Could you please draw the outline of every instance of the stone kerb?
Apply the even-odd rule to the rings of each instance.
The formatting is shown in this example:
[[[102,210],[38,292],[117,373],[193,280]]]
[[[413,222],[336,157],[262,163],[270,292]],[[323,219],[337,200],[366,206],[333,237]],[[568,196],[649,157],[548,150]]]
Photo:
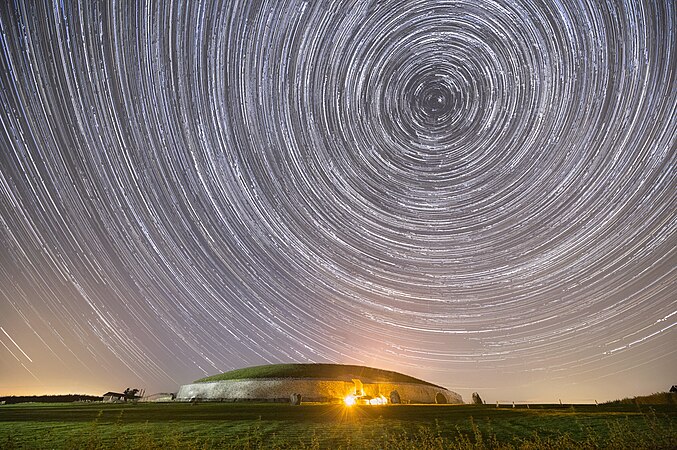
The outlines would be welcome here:
[[[195,383],[181,386],[177,394],[177,400],[184,401],[195,399],[218,401],[271,401],[288,402],[291,394],[300,394],[304,401],[329,401],[341,399],[350,394],[354,393],[355,387],[353,381],[317,379],[282,378],[280,379],[251,379],[231,380],[203,383]],[[377,396],[381,395],[388,397],[392,391],[397,391],[403,402],[418,403],[435,403],[435,398],[438,393],[443,394],[448,403],[462,403],[461,396],[454,392],[438,387],[414,383],[373,383],[363,379],[363,386],[366,395]]]
[[[234,399],[243,400],[259,400],[288,399],[292,393],[299,393],[305,401],[328,401],[334,398],[342,398],[354,389],[353,382],[331,380],[297,379],[287,378],[283,379],[258,379],[228,380],[205,383],[197,383],[181,386],[177,395],[177,400],[187,400],[194,398],[209,400]]]

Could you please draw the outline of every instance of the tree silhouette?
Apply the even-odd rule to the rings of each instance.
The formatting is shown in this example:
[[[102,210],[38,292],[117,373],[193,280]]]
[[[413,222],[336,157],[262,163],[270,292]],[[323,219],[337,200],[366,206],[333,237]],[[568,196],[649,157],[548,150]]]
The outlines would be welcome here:
[[[132,400],[136,398],[137,398],[136,395],[139,391],[139,389],[133,388],[135,389],[130,388],[126,388],[124,392],[124,396],[125,400]]]

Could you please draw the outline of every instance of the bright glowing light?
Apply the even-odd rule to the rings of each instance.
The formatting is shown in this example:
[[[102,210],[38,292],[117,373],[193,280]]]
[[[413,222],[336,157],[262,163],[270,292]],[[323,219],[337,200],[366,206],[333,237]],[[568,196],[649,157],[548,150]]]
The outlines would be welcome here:
[[[363,396],[351,394],[344,398],[344,402],[346,406],[352,406],[357,404],[376,405],[382,405],[387,404],[387,398],[382,395],[372,398],[368,396]]]
[[[370,399],[369,402],[370,405],[382,405],[387,403],[387,399],[383,396],[381,394],[381,396]]]
[[[356,404],[356,397],[353,395],[349,395],[344,398],[344,402],[346,405],[347,406],[352,406]]]

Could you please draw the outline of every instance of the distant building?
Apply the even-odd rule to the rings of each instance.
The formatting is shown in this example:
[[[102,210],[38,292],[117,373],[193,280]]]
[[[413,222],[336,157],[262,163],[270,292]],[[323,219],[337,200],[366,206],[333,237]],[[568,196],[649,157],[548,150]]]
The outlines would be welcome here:
[[[108,402],[125,401],[125,394],[121,393],[112,392],[108,392],[104,394],[103,395],[103,400],[104,402]]]

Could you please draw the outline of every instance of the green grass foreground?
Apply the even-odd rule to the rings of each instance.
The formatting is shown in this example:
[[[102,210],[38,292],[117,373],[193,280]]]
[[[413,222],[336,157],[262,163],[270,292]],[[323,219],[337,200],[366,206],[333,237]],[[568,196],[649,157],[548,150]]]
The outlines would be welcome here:
[[[513,408],[484,405],[402,405],[345,407],[340,405],[312,404],[293,406],[286,404],[179,403],[115,404],[71,404],[28,404],[0,406],[0,448],[164,449],[205,448],[282,449],[381,449],[569,449],[573,448],[662,449],[677,448],[676,424],[677,410],[674,405],[639,406],[635,405],[579,405],[572,407],[545,405]]]

